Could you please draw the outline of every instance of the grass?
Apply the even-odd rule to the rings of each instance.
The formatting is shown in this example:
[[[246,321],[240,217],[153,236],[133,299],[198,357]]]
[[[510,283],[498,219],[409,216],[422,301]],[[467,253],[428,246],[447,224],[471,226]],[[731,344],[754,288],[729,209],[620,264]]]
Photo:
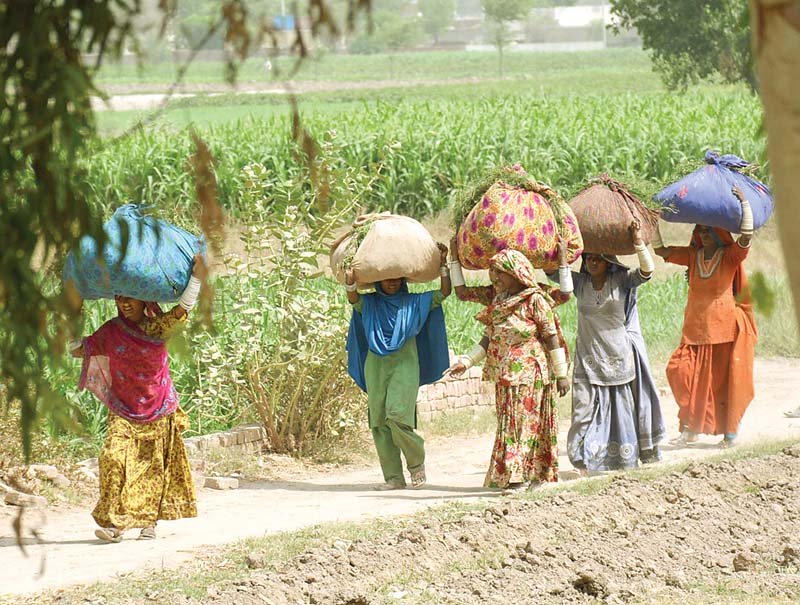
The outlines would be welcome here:
[[[430,422],[420,422],[420,428],[425,436],[446,437],[469,435],[482,435],[495,431],[497,422],[495,409],[489,407],[475,411],[471,410],[462,410],[442,412],[434,416]]]
[[[202,599],[207,597],[209,587],[218,583],[246,578],[250,574],[245,561],[250,554],[262,557],[267,569],[278,569],[296,555],[315,548],[334,545],[338,541],[349,542],[374,540],[433,519],[443,522],[457,521],[467,515],[485,509],[485,502],[466,503],[454,502],[434,507],[411,516],[371,520],[367,522],[327,523],[289,532],[283,532],[239,542],[198,557],[177,570],[157,571],[145,571],[107,583],[97,583],[88,587],[72,588],[53,593],[44,593],[25,600],[15,599],[14,603],[35,603],[39,605],[56,602],[64,605],[102,599],[104,603],[119,603],[149,595],[162,603],[181,602],[187,597]],[[590,496],[600,492],[608,486],[618,474],[565,483],[547,489],[510,497],[534,500],[546,500],[563,493],[573,493],[582,496]],[[772,442],[765,441],[738,447],[704,459],[704,463],[763,457],[776,454],[788,446],[795,444],[798,440],[784,440]],[[675,464],[654,466],[624,473],[633,480],[647,482],[663,478],[674,472],[680,472],[697,461],[684,461]],[[492,563],[491,553],[483,553],[482,562]]]
[[[364,55],[341,55],[327,54],[306,61],[291,79],[297,82],[347,82],[401,80],[445,80],[471,78],[499,77],[498,55],[494,52],[417,52]],[[628,85],[659,85],[658,77],[653,73],[648,56],[641,49],[629,48],[582,52],[505,53],[505,73],[508,78],[526,78],[536,87],[544,74],[559,74],[566,80],[593,79],[602,89],[609,79],[637,81]],[[143,90],[160,90],[173,82],[179,64],[168,62],[149,62],[140,69],[134,65],[106,63],[98,73],[96,80],[101,89],[111,86],[135,86]],[[275,77],[271,77],[264,69],[264,58],[251,58],[243,64],[238,75],[239,86],[272,84],[288,76],[293,63],[289,57],[279,57],[271,60]],[[224,63],[219,61],[195,61],[188,69],[184,82],[188,84],[226,84]]]

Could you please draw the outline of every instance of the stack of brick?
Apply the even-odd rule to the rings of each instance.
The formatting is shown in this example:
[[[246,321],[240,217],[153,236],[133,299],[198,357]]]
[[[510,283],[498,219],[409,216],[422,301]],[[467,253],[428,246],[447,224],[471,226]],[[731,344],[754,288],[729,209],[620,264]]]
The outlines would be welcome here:
[[[474,366],[458,378],[451,378],[420,388],[417,404],[418,418],[424,422],[430,422],[434,417],[444,413],[460,411],[469,411],[476,412],[486,408],[494,409],[494,389],[492,384],[481,381],[482,368]]]
[[[266,433],[263,427],[257,424],[240,426],[225,432],[212,433],[205,435],[188,438],[184,440],[188,456],[193,459],[202,459],[209,450],[217,448],[235,448],[244,451],[260,451],[266,440]]]

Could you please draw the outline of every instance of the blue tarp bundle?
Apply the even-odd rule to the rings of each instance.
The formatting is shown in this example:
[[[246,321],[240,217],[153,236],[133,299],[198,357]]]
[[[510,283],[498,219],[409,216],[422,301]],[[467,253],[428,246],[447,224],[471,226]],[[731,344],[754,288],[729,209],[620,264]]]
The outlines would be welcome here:
[[[195,253],[205,250],[203,239],[160,219],[143,215],[140,206],[129,204],[119,208],[104,226],[107,239],[101,252],[94,238],[85,235],[80,241],[79,250],[68,253],[63,272],[63,282],[72,281],[83,299],[113,298],[116,294],[147,301],[169,302],[178,300],[189,281]],[[127,251],[124,243],[127,237]]]
[[[709,150],[705,156],[706,165],[693,172],[665,188],[656,195],[655,199],[662,204],[661,217],[668,222],[699,224],[721,228],[734,233],[739,232],[741,220],[741,207],[739,201],[732,192],[733,186],[738,186],[752,206],[755,230],[759,228],[769,219],[773,209],[772,194],[766,185],[737,171],[749,165],[748,162],[734,155],[721,155]]]

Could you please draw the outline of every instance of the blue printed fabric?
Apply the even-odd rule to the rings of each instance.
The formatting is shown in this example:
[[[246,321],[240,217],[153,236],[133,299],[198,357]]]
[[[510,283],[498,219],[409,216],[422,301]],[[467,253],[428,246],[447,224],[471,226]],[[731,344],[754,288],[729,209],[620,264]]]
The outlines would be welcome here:
[[[107,239],[101,252],[97,241],[90,236],[85,236],[80,240],[78,248],[68,254],[63,271],[63,282],[72,281],[83,299],[113,298],[116,294],[146,301],[170,302],[178,300],[188,283],[192,269],[194,255],[205,250],[203,239],[160,219],[143,215],[140,206],[129,204],[119,208],[104,226]],[[124,243],[127,238],[127,251]]]
[[[737,185],[751,204],[755,229],[760,228],[769,218],[773,209],[772,194],[766,185],[738,171],[750,164],[735,155],[721,155],[709,150],[705,157],[706,165],[668,186],[656,195],[655,199],[662,204],[661,217],[666,221],[679,223],[698,224],[721,228],[730,232],[739,233],[742,215],[740,201],[732,194],[732,188]]]

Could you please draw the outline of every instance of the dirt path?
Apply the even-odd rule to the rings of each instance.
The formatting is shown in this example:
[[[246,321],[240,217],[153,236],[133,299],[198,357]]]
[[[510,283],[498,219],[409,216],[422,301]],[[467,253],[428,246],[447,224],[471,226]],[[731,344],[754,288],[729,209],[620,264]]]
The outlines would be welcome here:
[[[184,84],[170,98],[175,99],[198,96],[217,96],[227,94],[298,94],[352,90],[377,90],[391,88],[410,88],[426,86],[460,85],[501,81],[496,78],[473,78],[408,80],[344,81],[307,81],[282,84],[273,82],[267,83],[250,82],[242,83],[241,87],[232,87],[227,84]],[[142,84],[144,85],[111,85],[104,87],[104,91],[110,95],[106,102],[98,97],[91,98],[94,111],[106,111],[147,110],[156,108],[165,100],[166,94],[157,90],[169,88],[165,86]]]
[[[43,518],[32,518],[40,527],[41,545],[31,537],[27,539],[29,555],[26,559],[14,544],[10,522],[15,513],[12,507],[0,505],[0,595],[29,594],[42,590],[109,579],[138,569],[172,567],[190,559],[204,547],[325,522],[356,520],[407,514],[447,501],[499,498],[498,492],[481,488],[491,445],[492,435],[436,440],[428,445],[428,464],[429,486],[421,491],[375,492],[372,488],[380,478],[375,466],[347,470],[331,475],[317,475],[266,482],[245,483],[238,490],[223,492],[202,489],[199,494],[199,518],[161,523],[157,540],[148,542],[128,540],[116,545],[101,544],[93,537],[94,525],[87,509],[63,508],[48,510]],[[800,420],[786,420],[781,413],[800,404],[800,360],[760,360],[756,362],[757,397],[745,417],[741,433],[742,441],[800,437]],[[705,456],[718,451],[713,445],[720,439],[707,437],[700,444],[684,449],[665,448],[665,462]],[[664,398],[664,407],[672,436],[676,431],[676,408],[671,398]],[[567,422],[565,418],[561,424],[563,445]],[[562,470],[571,466],[562,454]],[[43,564],[44,574],[38,577]]]

